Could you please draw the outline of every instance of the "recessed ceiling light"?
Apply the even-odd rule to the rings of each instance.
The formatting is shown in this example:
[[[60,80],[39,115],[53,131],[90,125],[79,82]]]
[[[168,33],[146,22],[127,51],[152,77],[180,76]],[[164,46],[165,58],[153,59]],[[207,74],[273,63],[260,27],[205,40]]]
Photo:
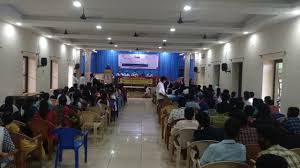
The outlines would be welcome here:
[[[185,10],[183,11],[189,11],[193,8],[189,5],[185,5],[183,9]]]
[[[208,48],[203,48],[203,50],[208,50]]]
[[[112,38],[110,37],[108,37],[107,40],[112,40]]]
[[[198,54],[198,52],[194,52],[194,54]]]
[[[164,39],[163,42],[167,42],[168,41]]]
[[[118,47],[118,45],[114,45],[114,47]]]
[[[170,28],[171,33],[172,32],[175,32],[176,30],[176,29],[172,27],[173,28]]]
[[[160,46],[157,48],[162,49],[162,47]]]
[[[290,13],[293,15],[299,15],[300,14],[300,10],[294,10]]]
[[[102,29],[102,26],[101,25],[97,25],[96,27],[98,30]]]
[[[223,41],[218,41],[219,45],[220,44],[226,43]]]
[[[16,25],[18,26],[22,26],[22,23],[21,22],[17,22]]]
[[[73,6],[78,7],[76,8],[80,8],[82,5],[80,1],[73,1]]]
[[[242,33],[244,34],[245,35],[246,35],[250,33],[246,31]]]

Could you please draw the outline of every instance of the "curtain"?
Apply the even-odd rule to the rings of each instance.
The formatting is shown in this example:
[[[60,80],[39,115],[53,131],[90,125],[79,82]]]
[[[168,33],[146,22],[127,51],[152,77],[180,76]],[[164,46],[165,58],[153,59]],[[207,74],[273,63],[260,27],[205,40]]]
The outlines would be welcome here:
[[[178,78],[179,72],[179,68],[181,67],[183,56],[180,56],[179,53],[161,52],[163,53],[149,52],[151,53],[141,52],[117,51],[113,50],[112,50],[98,50],[97,53],[92,53],[91,56],[91,72],[96,73],[103,73],[104,69],[108,65],[112,68],[114,76],[118,71],[123,72],[127,72],[130,74],[134,72],[136,72],[139,74],[152,74],[155,76],[165,76],[169,78],[171,79],[169,80],[175,80]],[[118,55],[121,54],[126,54],[124,53],[131,54],[135,54],[139,53],[144,54],[159,54],[159,68],[154,70],[134,69],[122,69],[118,67]]]

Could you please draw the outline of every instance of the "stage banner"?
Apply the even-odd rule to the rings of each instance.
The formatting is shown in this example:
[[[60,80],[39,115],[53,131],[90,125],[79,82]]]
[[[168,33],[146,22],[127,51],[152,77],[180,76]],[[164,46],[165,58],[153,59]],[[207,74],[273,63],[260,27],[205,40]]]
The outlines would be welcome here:
[[[152,85],[153,83],[153,78],[149,78],[135,77],[123,77],[119,78],[119,83],[121,83],[125,85]]]
[[[119,54],[118,57],[118,64],[119,68],[126,69],[158,69],[159,67],[159,55],[157,54]]]

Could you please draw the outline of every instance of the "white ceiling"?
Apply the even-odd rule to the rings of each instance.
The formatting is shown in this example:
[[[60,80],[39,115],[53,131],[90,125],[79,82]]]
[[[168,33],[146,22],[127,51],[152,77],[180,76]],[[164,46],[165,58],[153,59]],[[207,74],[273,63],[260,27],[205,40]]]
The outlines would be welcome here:
[[[162,49],[174,51],[192,51],[218,44],[220,40],[225,41],[231,38],[242,35],[243,31],[248,31],[253,32],[272,21],[287,19],[295,16],[290,13],[299,8],[299,0],[81,0],[85,10],[88,20],[79,20],[83,9],[75,8],[72,4],[72,0],[0,0],[0,18],[8,22],[14,23],[19,21],[23,23],[24,27],[28,27],[43,33],[51,34],[55,38],[86,48],[113,48],[113,45],[109,45],[106,38],[110,36],[120,49],[130,49],[141,48],[147,50],[157,50],[157,47],[162,45],[162,39],[168,39],[167,45]],[[180,12],[186,4],[192,5],[192,10],[188,12],[183,12],[183,21],[191,21],[191,23],[177,24],[178,17]],[[170,27],[175,27],[177,32],[171,33],[169,32]],[[96,30],[97,24],[101,24],[102,30]],[[140,33],[140,37],[133,37],[134,32]],[[66,28],[70,34],[66,35],[63,34]],[[207,38],[203,39],[205,33]]]

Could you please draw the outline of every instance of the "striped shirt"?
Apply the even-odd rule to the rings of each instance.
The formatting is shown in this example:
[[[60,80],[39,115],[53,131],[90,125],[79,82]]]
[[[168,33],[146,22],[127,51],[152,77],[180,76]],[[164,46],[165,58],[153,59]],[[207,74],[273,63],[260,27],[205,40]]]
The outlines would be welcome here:
[[[286,160],[288,164],[288,168],[299,168],[300,166],[300,156],[299,156],[295,153],[279,145],[275,145],[259,153],[259,158],[261,155],[270,154],[271,154],[279,156],[285,159],[287,159]]]

